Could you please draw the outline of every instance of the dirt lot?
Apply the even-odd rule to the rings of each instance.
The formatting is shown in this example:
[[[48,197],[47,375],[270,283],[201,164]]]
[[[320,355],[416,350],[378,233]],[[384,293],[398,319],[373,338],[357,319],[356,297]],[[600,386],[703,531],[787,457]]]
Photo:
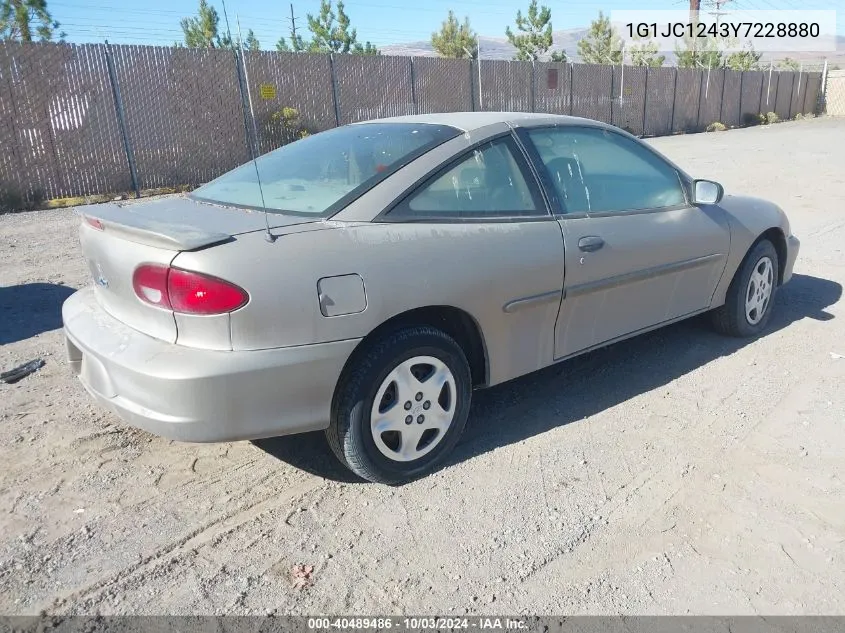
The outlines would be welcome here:
[[[61,301],[88,281],[76,240],[76,218],[67,210],[0,216],[0,366],[5,369],[39,355],[47,360],[43,369],[14,386],[0,385],[0,508],[0,613],[305,613],[584,613],[845,614],[845,357],[845,328],[845,256],[845,120],[816,120],[714,134],[655,139],[652,143],[696,175],[718,179],[731,191],[767,197],[785,207],[803,244],[794,279],[778,296],[769,334],[754,342],[721,339],[700,318],[655,332],[478,394],[465,436],[446,469],[409,486],[392,488],[355,482],[336,464],[319,434],[252,443],[180,445],[131,429],[95,407],[65,365],[59,313]],[[312,587],[293,588],[289,571],[297,563],[313,565]]]

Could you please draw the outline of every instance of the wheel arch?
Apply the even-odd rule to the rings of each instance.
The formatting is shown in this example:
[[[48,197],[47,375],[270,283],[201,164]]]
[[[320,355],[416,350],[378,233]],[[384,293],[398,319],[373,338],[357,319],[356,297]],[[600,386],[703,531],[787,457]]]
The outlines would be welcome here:
[[[778,256],[778,272],[777,285],[780,286],[783,282],[783,277],[785,270],[788,253],[787,248],[786,238],[781,228],[777,227],[771,227],[759,235],[747,250],[745,255],[743,261],[747,255],[757,244],[766,239],[772,243]]]
[[[744,242],[748,245],[740,252],[735,252],[733,248],[722,277],[711,299],[711,308],[716,308],[724,304],[726,296],[734,282],[750,252],[764,239],[769,240],[773,245],[778,257],[777,286],[782,284],[788,255],[786,239],[782,228],[771,225],[758,233],[753,237],[755,233],[738,232],[732,227],[732,247],[734,241]]]
[[[420,326],[428,326],[439,329],[455,340],[464,352],[470,367],[473,387],[482,387],[487,385],[489,378],[489,364],[487,350],[482,331],[476,319],[463,309],[446,305],[435,305],[409,309],[386,320],[376,327],[360,341],[345,364],[342,375],[363,355],[372,343],[388,333],[405,327]]]

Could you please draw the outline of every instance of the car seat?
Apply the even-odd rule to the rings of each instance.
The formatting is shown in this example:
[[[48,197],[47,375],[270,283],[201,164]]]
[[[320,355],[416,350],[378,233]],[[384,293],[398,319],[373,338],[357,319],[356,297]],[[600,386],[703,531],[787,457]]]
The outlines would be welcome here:
[[[560,196],[566,213],[590,211],[589,189],[586,182],[581,164],[577,159],[569,157],[558,157],[549,161],[546,166],[552,178],[553,183]]]

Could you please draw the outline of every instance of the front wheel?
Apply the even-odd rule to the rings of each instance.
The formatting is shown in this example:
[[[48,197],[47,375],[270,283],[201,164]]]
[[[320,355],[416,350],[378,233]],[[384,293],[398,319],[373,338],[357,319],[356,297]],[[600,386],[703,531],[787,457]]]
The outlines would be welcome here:
[[[334,399],[331,424],[326,433],[329,444],[337,457],[355,473],[369,481],[391,484],[401,484],[428,473],[437,467],[456,444],[465,426],[470,406],[472,384],[468,362],[460,346],[442,331],[426,326],[418,326],[395,331],[372,343],[343,373]]]
[[[750,337],[758,335],[765,327],[770,317],[777,288],[778,270],[778,258],[776,250],[771,242],[765,239],[758,242],[747,254],[730,285],[724,305],[714,310],[712,314],[714,327],[721,333],[737,337]]]

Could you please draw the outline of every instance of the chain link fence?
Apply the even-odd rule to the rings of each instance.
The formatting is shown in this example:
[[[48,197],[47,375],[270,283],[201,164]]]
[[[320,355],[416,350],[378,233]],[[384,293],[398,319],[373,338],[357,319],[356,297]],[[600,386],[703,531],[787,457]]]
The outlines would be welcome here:
[[[260,154],[301,136],[351,122],[397,115],[458,111],[529,111],[580,116],[610,123],[641,137],[700,131],[717,120],[731,127],[756,123],[760,113],[774,111],[783,119],[817,110],[822,73],[706,70],[509,61],[252,52],[239,55],[229,50],[156,47],[0,42],[0,208],[16,208],[48,199],[198,185],[248,160],[252,146]],[[845,75],[830,73],[828,110],[845,106]],[[249,100],[242,100],[239,81],[248,90]]]
[[[845,70],[833,70],[828,73],[826,79],[826,84],[823,99],[823,105],[830,116],[845,116]]]

